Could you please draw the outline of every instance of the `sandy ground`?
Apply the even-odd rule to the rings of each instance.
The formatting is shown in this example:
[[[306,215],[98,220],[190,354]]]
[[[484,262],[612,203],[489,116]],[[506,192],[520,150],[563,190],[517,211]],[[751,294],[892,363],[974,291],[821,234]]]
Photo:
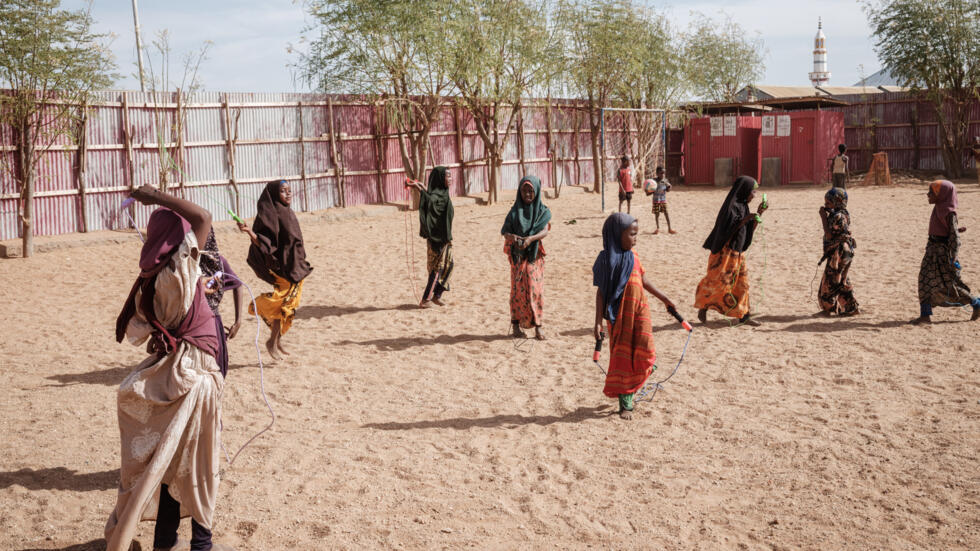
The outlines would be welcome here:
[[[905,325],[917,312],[916,281],[930,210],[922,183],[852,190],[850,205],[858,248],[851,274],[864,315],[847,319],[819,319],[810,286],[820,254],[822,189],[769,190],[771,208],[749,257],[755,307],[764,326],[733,328],[715,314],[706,326],[696,325],[686,360],[677,375],[629,423],[614,416],[614,403],[601,395],[602,377],[591,361],[593,305],[591,263],[601,246],[598,195],[571,192],[549,203],[554,213],[552,234],[546,239],[546,342],[516,344],[507,336],[509,275],[498,232],[508,205],[458,207],[454,229],[457,267],[445,309],[417,310],[406,266],[405,219],[402,213],[329,224],[300,214],[314,271],[304,288],[303,305],[285,343],[292,355],[265,369],[265,386],[279,420],[224,472],[216,516],[215,540],[243,549],[472,548],[829,549],[980,549],[980,362],[976,355],[980,326],[962,309],[938,309],[931,328]],[[127,245],[97,245],[0,262],[0,381],[6,391],[0,406],[0,549],[100,550],[103,526],[115,502],[119,458],[114,390],[143,356],[141,349],[113,342],[113,323],[136,272],[139,243],[135,236]],[[654,222],[647,199],[633,205],[642,222],[638,252],[651,279],[693,320],[693,295],[708,255],[701,247],[726,190],[674,190],[669,203],[679,235],[650,235]],[[270,419],[260,397],[251,317],[234,342],[224,407],[225,444],[232,452]],[[980,188],[960,184],[961,222],[969,227],[961,254],[967,282],[980,289]],[[686,333],[655,303],[654,327],[662,378],[680,356]],[[245,265],[246,237],[223,231],[218,238],[223,252],[258,292],[266,290]],[[416,276],[423,285],[424,242],[415,238]],[[153,525],[143,523],[138,541],[150,548]],[[226,320],[232,319],[230,295],[223,304]]]

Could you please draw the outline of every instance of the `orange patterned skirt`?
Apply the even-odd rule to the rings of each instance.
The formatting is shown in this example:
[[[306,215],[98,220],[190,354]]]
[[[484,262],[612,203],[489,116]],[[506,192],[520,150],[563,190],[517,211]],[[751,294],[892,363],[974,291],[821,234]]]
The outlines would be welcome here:
[[[727,246],[718,253],[714,253],[709,256],[707,274],[700,282],[697,288],[695,299],[695,307],[699,309],[712,309],[726,316],[740,319],[750,312],[749,292],[749,282],[744,253],[735,252]]]
[[[545,253],[543,244],[539,244],[539,249],[535,262],[528,262],[525,258],[516,264],[510,258],[510,244],[506,244],[505,249],[510,261],[511,285],[510,304],[511,320],[519,322],[520,327],[525,328],[540,326],[542,322],[543,300],[543,276],[545,261]]]
[[[624,291],[616,322],[610,328],[610,360],[603,391],[606,396],[613,398],[634,393],[643,387],[653,370],[656,356],[652,332],[651,314],[642,282],[643,269],[634,252],[634,267]]]

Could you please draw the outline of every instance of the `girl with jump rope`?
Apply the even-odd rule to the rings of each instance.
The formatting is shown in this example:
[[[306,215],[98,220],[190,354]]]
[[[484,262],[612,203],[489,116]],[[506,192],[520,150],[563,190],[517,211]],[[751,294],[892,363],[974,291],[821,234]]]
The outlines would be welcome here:
[[[430,171],[427,190],[420,182],[406,180],[405,185],[417,190],[420,195],[419,209],[420,229],[419,235],[427,240],[427,260],[428,280],[419,304],[420,308],[429,308],[433,304],[443,307],[442,294],[449,289],[449,281],[454,268],[452,241],[452,228],[454,211],[449,191],[451,180],[451,174],[445,166],[436,166]]]
[[[761,323],[750,316],[749,282],[745,259],[745,253],[751,244],[756,227],[762,222],[761,216],[769,206],[765,196],[754,214],[750,212],[749,204],[756,195],[757,181],[751,177],[742,175],[735,180],[717,216],[714,228],[702,246],[710,251],[707,274],[700,282],[696,290],[695,305],[698,310],[698,320],[706,324],[708,308],[728,317],[737,319],[740,323],[758,327]]]
[[[593,282],[596,287],[594,336],[597,342],[597,352],[605,335],[603,319],[608,321],[610,344],[610,358],[603,393],[608,397],[618,399],[620,417],[626,421],[632,418],[635,394],[643,389],[655,366],[656,355],[653,339],[651,314],[645,291],[653,295],[665,305],[670,313],[680,320],[673,303],[648,280],[634,248],[639,230],[637,220],[627,213],[614,213],[607,218],[602,229],[603,248],[593,264]]]
[[[125,378],[117,392],[117,411],[121,441],[121,468],[117,503],[104,529],[108,551],[128,550],[141,520],[155,517],[154,548],[167,549],[177,546],[177,531],[181,515],[192,517],[191,549],[229,549],[211,542],[211,531],[218,484],[221,397],[224,384],[216,358],[219,340],[212,312],[207,303],[199,263],[211,225],[211,215],[197,204],[160,192],[149,185],[133,191],[132,198],[146,205],[161,205],[150,217],[139,259],[139,273],[116,323],[116,340],[139,345],[146,343],[148,357]]]

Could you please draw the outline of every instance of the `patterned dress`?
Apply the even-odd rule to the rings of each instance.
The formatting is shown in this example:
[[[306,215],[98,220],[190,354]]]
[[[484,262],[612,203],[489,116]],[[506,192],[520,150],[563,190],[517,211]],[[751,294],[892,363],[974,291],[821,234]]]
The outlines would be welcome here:
[[[634,251],[634,266],[622,295],[619,313],[614,324],[610,328],[610,360],[603,391],[606,396],[612,398],[621,398],[621,407],[624,403],[621,397],[628,396],[626,409],[631,409],[632,394],[641,389],[653,371],[656,355],[653,338],[651,314],[646,294],[643,287],[642,279],[645,272]]]
[[[925,251],[918,278],[918,295],[920,303],[927,303],[933,307],[940,306],[953,307],[969,304],[974,300],[970,289],[961,278],[961,271],[955,264],[960,243],[957,228],[957,218],[955,213],[950,213],[949,220],[950,235],[946,237],[930,236]]]
[[[849,213],[843,209],[839,209],[832,212],[828,217],[828,226],[831,238],[824,240],[824,257],[826,261],[825,270],[821,281],[818,302],[821,309],[825,312],[833,314],[849,314],[858,311],[858,303],[854,297],[853,290],[848,274],[856,246],[849,229],[850,219]]]
[[[696,309],[709,309],[714,310],[726,316],[740,319],[749,313],[750,309],[749,292],[749,283],[744,252],[736,252],[726,245],[720,252],[711,254],[708,261],[708,268],[706,276],[700,281],[696,291],[695,304]]]
[[[522,257],[516,264],[510,255],[511,243],[505,244],[504,250],[510,262],[511,288],[510,301],[511,321],[518,322],[521,328],[530,328],[542,325],[543,299],[543,277],[546,253],[543,245],[540,241],[536,260],[533,263]]]

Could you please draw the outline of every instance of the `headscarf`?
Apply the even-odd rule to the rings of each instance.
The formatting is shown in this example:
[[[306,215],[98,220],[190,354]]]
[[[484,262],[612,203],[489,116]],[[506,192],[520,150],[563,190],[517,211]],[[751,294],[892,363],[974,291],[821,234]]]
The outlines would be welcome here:
[[[216,352],[218,343],[213,314],[208,306],[200,281],[196,283],[195,295],[185,316],[177,328],[165,328],[156,318],[154,305],[156,276],[167,264],[191,229],[190,223],[169,208],[159,208],[150,216],[139,262],[140,272],[116,321],[116,341],[123,342],[129,322],[136,312],[136,293],[141,290],[140,309],[147,321],[153,328],[153,338],[158,345],[154,348],[160,356],[171,353],[180,341],[185,341],[214,356]]]
[[[719,253],[727,244],[734,252],[743,252],[750,246],[753,236],[755,227],[752,223],[741,226],[733,236],[733,231],[749,213],[748,201],[752,191],[759,186],[756,180],[748,176],[738,176],[734,182],[723,204],[720,209],[713,229],[702,246],[713,254]]]
[[[840,211],[846,211],[848,196],[845,190],[841,188],[834,187],[827,191],[825,195],[825,200],[830,201],[833,206],[832,210],[835,212]]]
[[[618,212],[609,216],[604,223],[602,231],[603,243],[603,249],[598,255],[593,266],[593,284],[598,287],[605,304],[604,318],[614,325],[617,316],[620,304],[625,288],[633,269],[634,257],[632,251],[623,251],[621,241],[623,233],[637,220],[629,214]]]
[[[545,229],[551,218],[550,209],[541,202],[541,184],[538,177],[531,175],[526,175],[520,182],[514,204],[506,217],[500,234],[510,233],[523,237],[527,237],[538,234]],[[536,261],[540,242],[536,242],[522,249],[512,244],[510,251],[512,261],[516,264],[524,257],[530,262]],[[521,191],[526,182],[534,188],[534,199],[525,205]]]
[[[295,284],[303,280],[313,269],[306,260],[303,238],[298,219],[290,207],[281,201],[280,192],[284,179],[267,183],[257,203],[257,213],[252,229],[258,239],[258,244],[253,243],[248,250],[247,263],[260,279],[274,285],[275,280],[270,271]]]
[[[452,224],[454,211],[446,180],[447,167],[443,166],[435,166],[430,173],[428,181],[427,192],[421,194],[419,206],[420,230],[420,236],[440,245],[452,241]]]
[[[936,197],[936,201],[931,215],[929,227],[929,235],[940,236],[948,236],[957,228],[951,228],[949,224],[949,214],[957,212],[958,201],[955,187],[952,182],[945,180],[938,180],[933,182],[930,186],[932,192]]]

